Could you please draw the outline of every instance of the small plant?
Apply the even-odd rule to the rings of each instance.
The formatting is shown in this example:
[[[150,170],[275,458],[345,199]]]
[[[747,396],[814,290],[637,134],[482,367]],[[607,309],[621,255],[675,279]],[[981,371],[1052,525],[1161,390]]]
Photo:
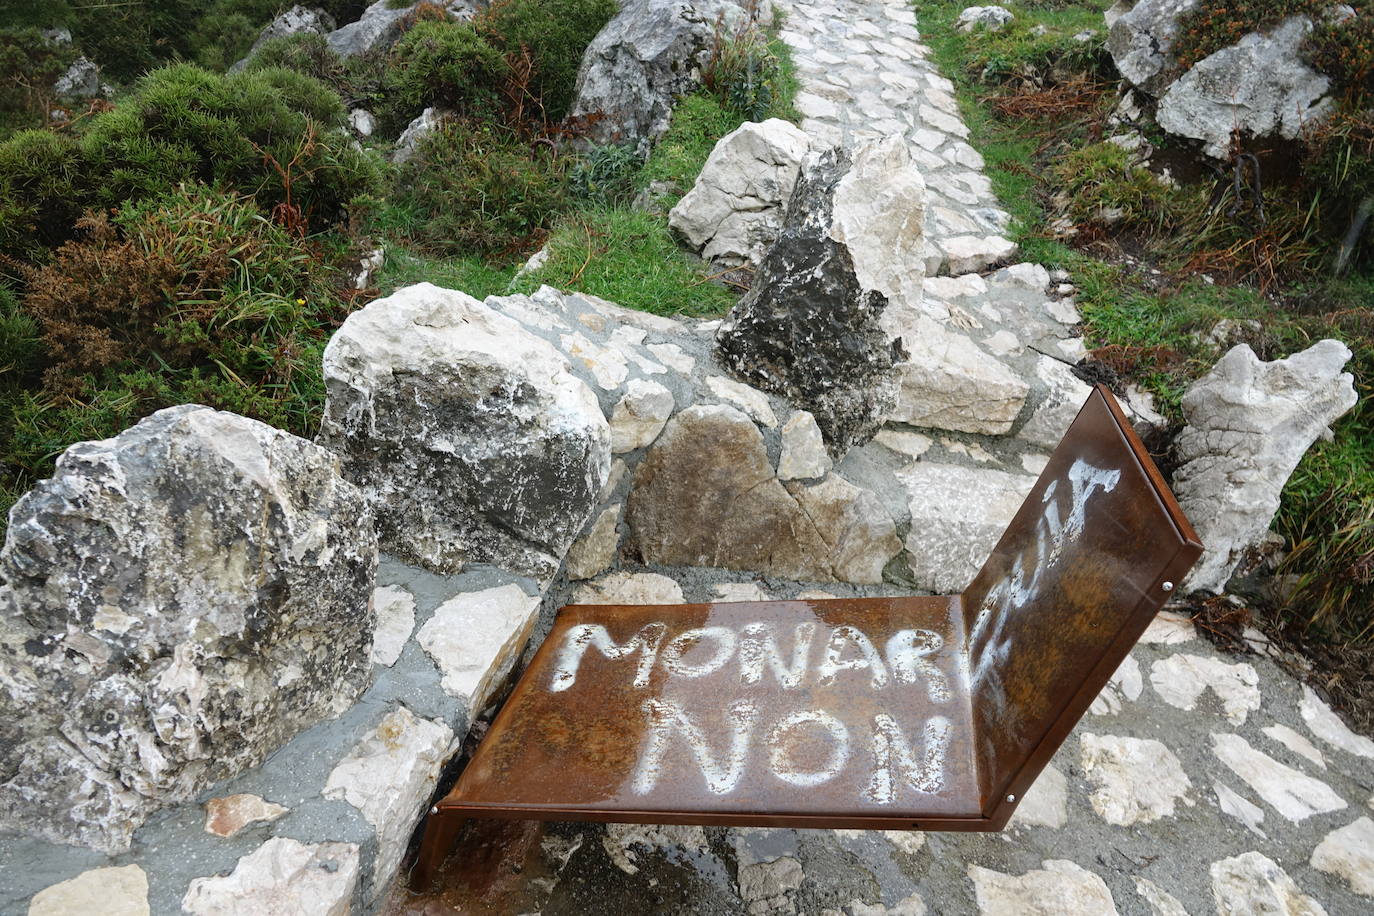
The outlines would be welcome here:
[[[1133,162],[1131,153],[1116,144],[1105,141],[1070,151],[1051,171],[1068,216],[1077,224],[1121,223],[1141,228],[1160,228],[1172,219],[1174,203],[1172,190],[1149,171]]]
[[[1330,4],[1321,0],[1240,0],[1200,0],[1196,6],[1179,16],[1177,33],[1173,45],[1173,54],[1185,70],[1215,52],[1234,44],[1250,32],[1267,31],[1291,16],[1304,15],[1317,19]]]
[[[78,144],[69,137],[42,130],[20,131],[0,144],[0,254],[27,259],[40,256],[43,251],[69,237],[74,222],[80,214],[88,192]]]
[[[569,190],[576,199],[602,206],[614,205],[628,202],[635,192],[635,182],[641,163],[633,146],[621,145],[604,145],[592,147],[578,159],[569,172]]]
[[[767,34],[758,23],[755,6],[751,5],[733,28],[727,25],[723,12],[716,20],[708,62],[703,69],[703,82],[706,88],[734,110],[750,120],[763,120],[773,108],[782,71],[780,61],[771,48]]]

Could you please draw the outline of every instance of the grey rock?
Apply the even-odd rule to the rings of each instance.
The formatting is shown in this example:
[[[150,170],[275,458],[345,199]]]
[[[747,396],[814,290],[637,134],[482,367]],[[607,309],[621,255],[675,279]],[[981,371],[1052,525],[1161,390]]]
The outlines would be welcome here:
[[[1197,0],[1141,0],[1127,11],[1111,16],[1118,7],[1108,11],[1109,29],[1107,48],[1122,76],[1136,86],[1158,96],[1179,75],[1181,70],[1173,51],[1173,43],[1177,35],[1179,16],[1197,7]]]
[[[1009,916],[1033,913],[1072,913],[1078,916],[1119,916],[1111,891],[1100,876],[1069,860],[1045,860],[1043,869],[1030,870],[1020,877],[969,864],[967,871],[974,887],[979,913],[988,916]]]
[[[785,209],[810,142],[806,134],[794,125],[778,118],[759,123],[747,122],[717,142],[690,191],[668,214],[668,223],[700,256],[722,268],[759,264],[777,237]]]
[[[232,71],[240,71],[267,42],[277,38],[298,34],[316,34],[327,35],[336,29],[336,24],[332,16],[321,8],[311,8],[298,4],[276,16],[262,31],[244,58],[233,65]]]
[[[346,476],[358,483],[376,513],[381,543],[398,556],[439,572],[455,572],[470,562],[494,563],[536,578],[550,576],[590,516],[609,473],[611,435],[596,398],[553,347],[495,309],[461,293],[421,283],[399,291],[350,315],[328,345],[324,357],[327,398],[318,441],[342,455]]]
[[[747,12],[730,0],[628,0],[586,48],[579,72],[569,118],[586,120],[588,140],[597,144],[617,143],[634,144],[642,157],[667,129],[675,100],[701,86],[701,66],[706,62],[717,17],[723,16],[726,24],[738,23]]]
[[[347,57],[385,51],[401,37],[403,22],[420,3],[393,8],[389,5],[392,0],[378,0],[365,9],[359,20],[345,25],[329,33],[326,37],[331,48],[342,56]],[[452,19],[461,21],[471,19],[476,12],[486,4],[480,0],[441,0],[441,4]]]
[[[356,844],[344,843],[305,844],[287,837],[272,837],[252,853],[239,859],[232,873],[194,879],[181,903],[183,911],[194,916],[231,916],[249,913],[311,913],[320,916],[348,916],[360,875],[360,850]]]
[[[392,162],[399,165],[408,162],[415,154],[422,141],[441,128],[449,113],[430,106],[408,124],[398,139],[390,157]]]
[[[62,76],[57,79],[53,87],[54,94],[59,97],[77,99],[87,99],[99,97],[103,94],[100,78],[100,69],[94,62],[82,55],[76,59]]]
[[[1255,138],[1279,137],[1296,140],[1304,130],[1322,121],[1334,108],[1327,96],[1331,82],[1306,64],[1301,55],[1301,48],[1312,27],[1311,20],[1301,16],[1288,18],[1269,34],[1250,33],[1233,46],[1218,51],[1198,62],[1169,87],[1160,98],[1156,116],[1159,126],[1172,134],[1203,141],[1203,152],[1217,159],[1230,159],[1233,129]]]
[[[717,355],[724,366],[755,387],[791,398],[801,408],[813,414],[835,457],[870,439],[898,401],[898,364],[906,355],[901,336],[910,330],[919,306],[923,266],[919,254],[923,247],[924,185],[900,142],[888,140],[867,144],[854,151],[828,150],[809,155],[789,203],[782,232],[760,267],[753,288],[730,313],[717,332]]]
[[[823,437],[813,417],[805,411],[796,411],[782,427],[782,449],[777,468],[777,476],[783,480],[822,478],[832,468],[832,462],[825,448]]]
[[[1256,850],[1212,863],[1210,870],[1217,916],[1327,916],[1326,910],[1313,898],[1303,893],[1289,875],[1275,862]]]
[[[0,567],[0,827],[112,853],[127,850],[132,832],[159,808],[187,800],[207,786],[256,765],[301,730],[343,711],[370,684],[374,617],[370,602],[378,553],[363,494],[339,476],[337,458],[317,446],[253,420],[191,404],[159,412],[111,440],[74,444],[58,461],[56,473],[15,504]]]
[[[1050,357],[1040,356],[1035,365],[1036,375],[1046,387],[1046,393],[1019,434],[1019,438],[1050,452],[1055,448],[1092,392],[1092,387],[1077,377],[1067,363]]]
[[[999,31],[1015,19],[1014,15],[1003,7],[995,5],[991,6],[978,6],[965,8],[960,14],[956,22],[956,28],[961,31],[968,32],[976,30],[993,31]]]
[[[1003,435],[1009,432],[1024,403],[1030,388],[1009,366],[982,350],[967,336],[922,315],[916,323],[915,332],[906,338],[910,343],[910,358],[900,365],[900,393],[898,402],[891,412],[891,419],[918,426],[991,435]]]
[[[359,137],[369,137],[375,132],[377,125],[375,117],[369,110],[358,108],[350,111],[348,117],[349,125]]]
[[[1174,444],[1182,464],[1174,475],[1173,489],[1185,514],[1192,522],[1207,549],[1187,580],[1187,588],[1221,592],[1245,551],[1262,540],[1278,507],[1284,484],[1312,442],[1357,402],[1351,374],[1340,372],[1352,353],[1342,342],[1327,339],[1287,358],[1264,363],[1244,343],[1232,349],[1185,393],[1182,403],[1186,426]]]

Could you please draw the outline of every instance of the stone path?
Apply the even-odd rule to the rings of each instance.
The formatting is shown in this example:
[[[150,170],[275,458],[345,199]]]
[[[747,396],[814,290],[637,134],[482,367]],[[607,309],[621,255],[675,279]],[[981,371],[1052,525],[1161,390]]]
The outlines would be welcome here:
[[[1272,914],[1354,916],[1374,909],[1374,741],[1349,733],[1315,695],[1261,655],[1224,657],[1197,635],[1189,620],[1165,612],[1157,619],[1027,796],[1004,834],[971,834],[535,824],[479,825],[450,861],[443,892],[418,898],[396,888],[383,912],[410,913],[469,906],[473,912],[609,913],[900,914]],[[892,593],[890,588],[803,585],[715,570],[658,568],[652,571],[615,571],[589,584],[571,583],[551,595],[550,606],[565,601],[615,603]]]
[[[961,118],[952,83],[926,60],[928,49],[921,44],[913,9],[907,4],[859,0],[788,0],[782,37],[792,49],[801,89],[795,100],[804,131],[819,141],[837,146],[901,132],[909,139],[913,156],[926,180],[929,197],[926,267],[928,275],[971,273],[1014,256],[1017,247],[1003,236],[1008,222],[983,171],[983,156],[966,142],[969,132]]]

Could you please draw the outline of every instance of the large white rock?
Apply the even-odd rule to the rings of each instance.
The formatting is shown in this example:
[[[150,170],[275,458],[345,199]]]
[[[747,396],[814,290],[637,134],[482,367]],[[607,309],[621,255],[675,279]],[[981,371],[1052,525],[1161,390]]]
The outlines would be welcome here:
[[[985,916],[1019,916],[1061,914],[1074,914],[1078,916],[1119,916],[1113,897],[1105,882],[1097,875],[1068,860],[1046,860],[1043,869],[1032,870],[1021,876],[1009,875],[974,865],[968,866],[968,874],[973,883],[979,912]]]
[[[446,693],[462,701],[472,717],[476,717],[486,705],[525,647],[535,620],[541,600],[540,595],[528,596],[517,584],[508,585],[460,594],[441,604],[417,634],[417,640],[438,666],[442,676],[441,686]]]
[[[107,867],[88,870],[73,878],[48,887],[36,894],[30,901],[27,916],[68,916],[99,913],[103,916],[150,916],[147,875],[137,864],[118,867]]]
[[[400,38],[405,20],[421,3],[396,4],[394,0],[377,0],[365,9],[357,21],[343,26],[325,35],[329,46],[341,56],[346,57],[383,52]],[[480,5],[476,0],[441,0],[436,5],[442,7],[449,19],[470,20]]]
[[[1333,874],[1346,880],[1354,892],[1366,896],[1374,896],[1374,821],[1367,817],[1360,817],[1346,827],[1333,831],[1325,837],[1312,853],[1309,864],[1322,871]]]
[[[75,444],[59,458],[53,478],[40,483],[11,509],[8,539],[0,551],[0,828],[116,853],[127,849],[133,832],[154,810],[189,799],[210,784],[255,766],[299,732],[346,709],[371,683],[370,651],[375,623],[370,601],[378,554],[363,494],[339,476],[337,458],[314,444],[254,420],[190,404],[158,412],[112,439]]]
[[[1314,899],[1304,894],[1279,865],[1259,852],[1253,851],[1213,863],[1210,868],[1214,901],[1218,916],[1327,916],[1325,909]]]
[[[270,913],[276,916],[346,916],[350,913],[360,871],[359,847],[355,844],[337,843],[304,844],[292,838],[273,837],[253,852],[239,859],[233,871],[228,875],[195,878],[181,902],[183,911],[197,916],[239,916],[250,913]]]
[[[1221,592],[1246,549],[1262,540],[1277,509],[1284,484],[1312,442],[1357,401],[1351,374],[1340,372],[1352,353],[1342,342],[1327,339],[1285,359],[1262,363],[1246,344],[1233,348],[1183,396],[1182,407],[1187,423],[1174,444],[1182,464],[1174,474],[1173,490],[1183,511],[1193,523],[1206,550],[1186,582],[1187,588]]]
[[[915,320],[914,331],[904,337],[909,351],[908,358],[897,367],[900,373],[900,394],[889,419],[917,426],[991,435],[1003,435],[1009,432],[1031,388],[1010,367],[981,349],[967,335],[948,329],[925,315]]]
[[[1332,746],[1359,757],[1374,758],[1374,740],[1351,731],[1345,724],[1316,694],[1311,688],[1304,684],[1302,688],[1302,698],[1299,705],[1299,712],[1308,729],[1319,739]]]
[[[394,554],[439,572],[454,572],[470,561],[492,563],[538,578],[550,577],[591,514],[609,472],[611,435],[593,392],[571,372],[567,360],[550,345],[492,307],[456,291],[418,283],[351,314],[331,340],[323,356],[327,398],[318,441],[342,455],[346,476],[358,483],[376,511],[380,540]]]
[[[369,897],[374,899],[384,891],[397,870],[413,829],[434,791],[441,769],[454,749],[454,733],[447,725],[415,716],[406,706],[399,706],[389,714],[335,766],[327,778],[323,794],[327,798],[344,800],[359,810],[377,832],[378,845]]]
[[[580,587],[570,603],[598,605],[635,605],[682,604],[685,600],[681,587],[675,580],[661,574],[647,573],[615,572]]]
[[[1095,811],[1109,823],[1121,826],[1151,822],[1174,814],[1177,802],[1190,806],[1195,803],[1188,794],[1192,786],[1177,757],[1161,742],[1151,739],[1081,733],[1082,763],[1087,778],[1095,787],[1090,800]]]
[[[1219,759],[1242,779],[1268,804],[1290,821],[1297,823],[1315,814],[1345,809],[1348,804],[1326,784],[1280,763],[1267,755],[1252,748],[1246,740],[1238,735],[1212,733],[1213,750]]]
[[[1233,129],[1254,137],[1296,139],[1307,129],[1323,120],[1335,107],[1327,97],[1331,81],[1308,66],[1300,51],[1313,26],[1306,16],[1291,16],[1267,34],[1252,31],[1234,45],[1222,49],[1197,62],[1161,95],[1155,116],[1160,127],[1174,135],[1203,141],[1203,152],[1216,159],[1230,160]]]
[[[1185,710],[1192,710],[1204,690],[1212,690],[1221,702],[1224,714],[1231,723],[1238,725],[1244,723],[1249,713],[1259,709],[1261,702],[1257,671],[1248,663],[1228,664],[1214,657],[1179,653],[1156,661],[1151,665],[1150,680],[1157,693],[1169,704]]]
[[[917,588],[943,594],[954,594],[963,590],[982,566],[1036,480],[1032,476],[919,461],[896,474],[905,488],[910,505],[911,528],[905,542],[909,563]]]
[[[701,65],[707,59],[718,17],[731,27],[741,23],[747,11],[730,0],[628,0],[587,47],[582,58],[569,116],[585,121],[588,139],[596,144],[621,143],[634,145],[639,154],[646,156],[653,142],[667,129],[676,99],[701,85]]]
[[[808,136],[792,123],[776,118],[761,122],[747,122],[718,141],[690,190],[668,214],[669,225],[704,259],[724,268],[759,264],[781,228],[782,216],[810,143]]]

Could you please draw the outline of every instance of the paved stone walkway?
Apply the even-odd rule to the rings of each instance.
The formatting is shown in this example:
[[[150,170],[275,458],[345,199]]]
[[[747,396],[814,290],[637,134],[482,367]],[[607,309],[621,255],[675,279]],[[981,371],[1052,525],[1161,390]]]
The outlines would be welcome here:
[[[1016,246],[1003,237],[1008,220],[983,172],[983,156],[966,142],[969,132],[960,115],[951,84],[926,58],[928,50],[921,42],[911,6],[870,0],[788,0],[782,37],[792,49],[801,88],[795,105],[804,118],[802,129],[817,140],[836,145],[899,133],[908,137],[914,159],[922,170],[929,191],[927,273],[966,274],[1014,256]]]

